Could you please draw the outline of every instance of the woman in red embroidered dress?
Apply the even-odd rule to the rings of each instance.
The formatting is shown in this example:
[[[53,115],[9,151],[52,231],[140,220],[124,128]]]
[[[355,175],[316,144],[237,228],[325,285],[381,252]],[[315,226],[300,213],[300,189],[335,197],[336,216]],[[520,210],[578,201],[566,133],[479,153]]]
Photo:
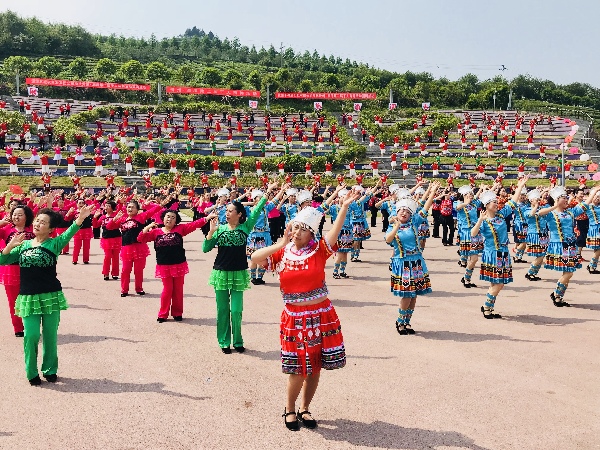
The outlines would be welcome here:
[[[285,305],[282,313],[280,330],[282,371],[288,375],[286,407],[283,414],[286,427],[294,432],[299,429],[298,418],[307,428],[314,428],[318,425],[309,412],[309,406],[318,386],[321,368],[329,370],[344,367],[346,362],[345,349],[339,319],[328,297],[328,289],[325,282],[325,262],[337,249],[337,239],[345,219],[349,205],[360,197],[360,193],[352,190],[342,203],[335,222],[326,235],[319,240],[314,239],[322,217],[321,211],[311,207],[304,208],[288,225],[283,238],[273,245],[256,251],[252,254],[251,260],[260,265],[270,265],[279,273],[281,290]],[[301,393],[300,408],[296,414],[295,403]]]

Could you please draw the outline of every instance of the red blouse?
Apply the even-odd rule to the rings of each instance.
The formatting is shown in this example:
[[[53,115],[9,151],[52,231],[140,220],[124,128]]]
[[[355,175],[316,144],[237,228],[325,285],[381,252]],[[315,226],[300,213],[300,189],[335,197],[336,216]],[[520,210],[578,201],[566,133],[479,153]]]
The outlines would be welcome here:
[[[331,246],[322,238],[318,242],[315,249],[302,255],[297,255],[291,252],[291,243],[271,256],[271,263],[280,276],[280,289],[282,293],[284,303],[297,303],[312,300],[329,295],[328,289],[325,280],[325,266],[327,259],[337,251],[337,243]]]

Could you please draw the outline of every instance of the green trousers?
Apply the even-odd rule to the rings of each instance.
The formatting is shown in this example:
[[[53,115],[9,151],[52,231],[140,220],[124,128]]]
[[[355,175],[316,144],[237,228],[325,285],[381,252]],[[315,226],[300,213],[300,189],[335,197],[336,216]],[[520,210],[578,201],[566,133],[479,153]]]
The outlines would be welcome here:
[[[41,314],[31,315],[23,318],[24,332],[24,346],[25,366],[27,378],[30,380],[39,375],[37,362],[38,356],[38,347],[41,336],[43,339],[43,353],[41,370],[44,375],[53,375],[57,373],[58,367],[57,342],[57,335],[60,319],[60,310],[49,314]],[[40,326],[42,331],[40,332]]]
[[[231,344],[233,334],[233,347],[239,347],[244,346],[241,331],[243,304],[243,291],[227,290],[216,290],[217,320],[217,338],[221,348],[228,348]]]

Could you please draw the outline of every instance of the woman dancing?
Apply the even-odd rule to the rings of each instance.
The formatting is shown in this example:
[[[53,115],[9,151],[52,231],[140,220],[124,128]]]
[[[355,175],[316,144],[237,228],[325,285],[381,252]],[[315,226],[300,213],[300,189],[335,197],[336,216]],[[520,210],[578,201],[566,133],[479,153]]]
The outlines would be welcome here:
[[[340,323],[334,308],[328,297],[328,291],[325,281],[325,263],[337,249],[336,243],[350,206],[363,194],[354,190],[346,195],[333,225],[326,235],[319,240],[315,238],[323,214],[315,208],[308,207],[299,212],[286,228],[283,238],[274,245],[255,251],[251,259],[261,265],[275,268],[280,277],[280,287],[285,305],[281,317],[280,335],[282,371],[288,375],[286,407],[283,414],[285,425],[289,430],[295,431],[299,429],[299,419],[308,429],[318,426],[308,409],[318,386],[321,369],[337,369],[345,366],[346,356]],[[301,393],[300,409],[296,412],[296,400]]]
[[[41,385],[41,380],[38,372],[37,359],[41,325],[43,338],[43,360],[41,369],[44,377],[48,382],[56,382],[58,366],[57,345],[57,334],[60,318],[60,311],[68,308],[61,284],[57,277],[56,267],[59,255],[66,244],[75,234],[83,222],[90,215],[92,207],[83,206],[80,210],[77,218],[67,231],[53,239],[49,236],[62,221],[62,216],[48,207],[40,210],[33,223],[34,238],[26,241],[26,233],[16,233],[0,255],[0,264],[4,265],[18,262],[20,266],[21,281],[19,294],[16,301],[15,314],[22,318],[24,326],[24,348],[26,375],[31,385]]]
[[[498,200],[495,192],[487,190],[480,195],[480,199],[485,209],[481,213],[471,232],[472,238],[481,232],[484,242],[480,279],[490,283],[485,303],[480,309],[486,319],[494,319],[501,318],[500,314],[493,313],[497,296],[504,286],[504,285],[513,282],[512,267],[508,247],[508,237],[506,216],[512,213],[520,194],[528,179],[527,175],[519,180],[512,199],[508,201],[502,209],[498,211]],[[499,187],[494,184],[494,188]]]
[[[386,243],[392,247],[394,252],[391,261],[391,291],[394,296],[401,297],[399,313],[396,323],[396,329],[400,335],[416,334],[410,323],[415,308],[417,296],[431,293],[431,284],[427,268],[419,241],[418,229],[422,222],[427,220],[429,210],[440,186],[439,182],[433,182],[426,192],[428,196],[424,205],[421,209],[417,202],[409,197],[399,199],[395,206],[396,210],[396,218],[391,229],[385,236]]]

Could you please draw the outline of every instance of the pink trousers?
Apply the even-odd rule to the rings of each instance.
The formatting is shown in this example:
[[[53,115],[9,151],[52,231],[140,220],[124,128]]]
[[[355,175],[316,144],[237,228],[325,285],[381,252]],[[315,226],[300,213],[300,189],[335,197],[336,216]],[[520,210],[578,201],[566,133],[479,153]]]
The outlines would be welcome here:
[[[15,307],[16,299],[19,293],[20,287],[19,285],[5,285],[5,291],[7,296],[11,318],[12,323],[15,333],[22,332],[24,331],[23,323],[21,318],[15,315]]]
[[[143,292],[143,274],[146,263],[146,258],[141,258],[133,260],[122,260],[121,285],[121,293],[129,293],[130,276],[133,268],[134,274],[135,292]]]
[[[105,277],[109,276],[109,272],[113,277],[119,276],[119,260],[120,248],[116,248],[108,249],[104,248],[104,257],[103,264],[102,273]],[[112,271],[110,270],[112,265]]]
[[[160,309],[158,313],[158,318],[168,318],[170,312],[173,317],[182,316],[183,312],[184,279],[184,276],[174,277],[162,278],[163,286],[163,290],[161,294],[161,302]]]
[[[83,262],[89,262],[90,256],[90,247],[91,239],[82,239],[75,236],[74,239],[73,249],[73,253],[72,258],[73,262],[78,262],[79,254],[83,243]]]

